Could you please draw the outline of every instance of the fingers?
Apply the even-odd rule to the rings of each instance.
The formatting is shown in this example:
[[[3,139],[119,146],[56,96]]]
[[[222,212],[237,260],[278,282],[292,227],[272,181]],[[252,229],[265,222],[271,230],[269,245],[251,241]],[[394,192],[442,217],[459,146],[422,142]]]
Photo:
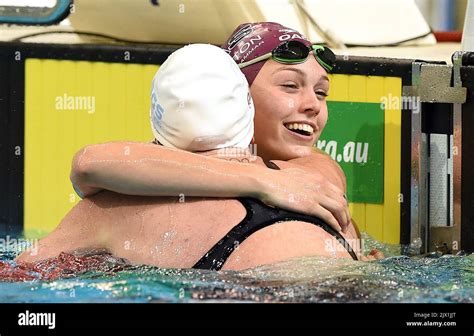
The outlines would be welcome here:
[[[361,255],[359,259],[361,261],[372,261],[382,259],[384,258],[384,256],[382,252],[376,249],[372,249],[370,253],[367,256]]]
[[[346,208],[340,200],[336,200],[332,197],[324,196],[321,198],[320,205],[331,212],[333,216],[337,219],[342,232],[346,232],[348,227],[348,223],[350,220],[350,215],[349,217],[346,211]]]
[[[351,223],[351,216],[347,201],[346,201],[343,207],[344,210],[346,215],[347,221],[345,227],[343,228],[343,232],[346,233],[348,232],[349,227]]]
[[[333,213],[321,206],[317,206],[315,210],[314,215],[320,218],[336,231],[340,232],[342,228],[341,227],[338,221],[334,216]]]
[[[337,186],[330,182],[323,176],[310,177],[311,175],[299,169],[286,169],[279,172],[286,174],[285,178],[282,179],[282,193],[272,193],[271,195],[274,200],[271,204],[295,211],[310,214],[319,217],[327,222],[333,228],[339,232],[347,232],[351,221],[351,217],[347,201],[343,192]],[[292,196],[288,202],[288,193]]]
[[[350,212],[349,206],[349,202],[347,198],[346,194],[343,194],[343,196],[345,203],[344,209],[345,209],[348,220],[346,230],[343,232],[347,232],[351,224],[352,220],[352,216]]]
[[[371,257],[372,255],[374,259],[381,259],[385,258],[384,254],[380,251],[376,249],[372,249],[370,253],[369,254]]]
[[[326,191],[325,195],[330,198],[334,200],[337,204],[332,203],[334,208],[335,206],[338,210],[335,211],[343,211],[345,214],[340,216],[346,219],[341,223],[342,231],[346,233],[351,221],[351,215],[349,209],[347,197],[345,195],[338,187],[331,183],[327,182],[324,187]]]

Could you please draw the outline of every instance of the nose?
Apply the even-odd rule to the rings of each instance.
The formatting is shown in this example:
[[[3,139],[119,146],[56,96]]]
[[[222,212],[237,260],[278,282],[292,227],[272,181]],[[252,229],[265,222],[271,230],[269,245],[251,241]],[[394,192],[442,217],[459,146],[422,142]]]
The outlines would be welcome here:
[[[315,117],[320,113],[321,107],[322,102],[319,100],[316,94],[311,87],[302,92],[301,103],[300,108],[300,112],[305,114],[310,118]]]

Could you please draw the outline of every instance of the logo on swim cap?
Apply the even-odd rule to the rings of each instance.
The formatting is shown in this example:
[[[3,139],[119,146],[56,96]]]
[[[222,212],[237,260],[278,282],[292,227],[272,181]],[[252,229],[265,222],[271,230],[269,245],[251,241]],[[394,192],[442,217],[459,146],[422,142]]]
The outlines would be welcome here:
[[[295,40],[297,39],[304,40],[306,39],[304,35],[300,34],[297,32],[296,31],[287,29],[287,31],[282,35],[278,37],[280,41]],[[282,32],[281,30],[280,32]]]
[[[272,22],[256,22],[254,23],[246,23],[237,27],[230,37],[222,47],[235,61],[238,64],[252,60],[265,54],[270,52],[279,45],[284,42],[293,40],[298,41],[310,47],[311,42],[304,37],[305,36],[294,29]],[[251,85],[265,62],[263,61],[241,69],[250,85]]]
[[[245,25],[240,29],[236,32],[234,34],[231,38],[227,43],[227,49],[229,53],[243,38],[252,33],[253,29],[252,24],[251,25],[250,23]]]
[[[156,125],[160,124],[163,116],[164,111],[163,107],[159,104],[157,95],[155,89],[155,82],[153,79],[152,85],[153,89],[152,90],[151,98],[152,102],[152,114],[153,124]]]

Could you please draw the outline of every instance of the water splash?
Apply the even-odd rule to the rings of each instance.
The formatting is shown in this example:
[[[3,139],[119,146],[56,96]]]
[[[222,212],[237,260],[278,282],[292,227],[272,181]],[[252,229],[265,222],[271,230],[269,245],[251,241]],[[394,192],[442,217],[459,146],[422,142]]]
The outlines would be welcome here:
[[[319,257],[307,257],[241,271],[224,271],[220,272],[186,269],[163,269],[155,267],[126,265],[122,260],[108,256],[107,263],[92,264],[98,267],[78,267],[74,258],[62,257],[72,272],[59,272],[60,277],[48,278],[33,274],[29,281],[15,282],[0,282],[0,302],[203,302],[391,302],[474,302],[474,255],[444,255],[433,254],[422,257],[400,256],[401,246],[384,245],[365,235],[365,247],[367,251],[373,248],[380,249],[388,258],[370,262],[354,262],[350,260]],[[12,251],[0,255],[2,262],[14,267]],[[45,267],[41,272],[58,270]],[[98,261],[92,255],[90,261]]]

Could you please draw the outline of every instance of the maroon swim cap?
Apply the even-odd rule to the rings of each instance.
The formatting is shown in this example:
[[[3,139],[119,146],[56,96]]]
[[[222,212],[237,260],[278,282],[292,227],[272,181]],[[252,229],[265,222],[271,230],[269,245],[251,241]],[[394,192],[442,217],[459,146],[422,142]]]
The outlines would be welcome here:
[[[310,47],[313,44],[308,40],[302,34],[295,30],[273,22],[258,22],[256,23],[246,23],[239,25],[224,44],[222,48],[227,51],[232,58],[239,64],[256,58],[270,52],[285,41],[299,41]],[[247,80],[250,87],[266,61],[262,61],[241,69]]]

